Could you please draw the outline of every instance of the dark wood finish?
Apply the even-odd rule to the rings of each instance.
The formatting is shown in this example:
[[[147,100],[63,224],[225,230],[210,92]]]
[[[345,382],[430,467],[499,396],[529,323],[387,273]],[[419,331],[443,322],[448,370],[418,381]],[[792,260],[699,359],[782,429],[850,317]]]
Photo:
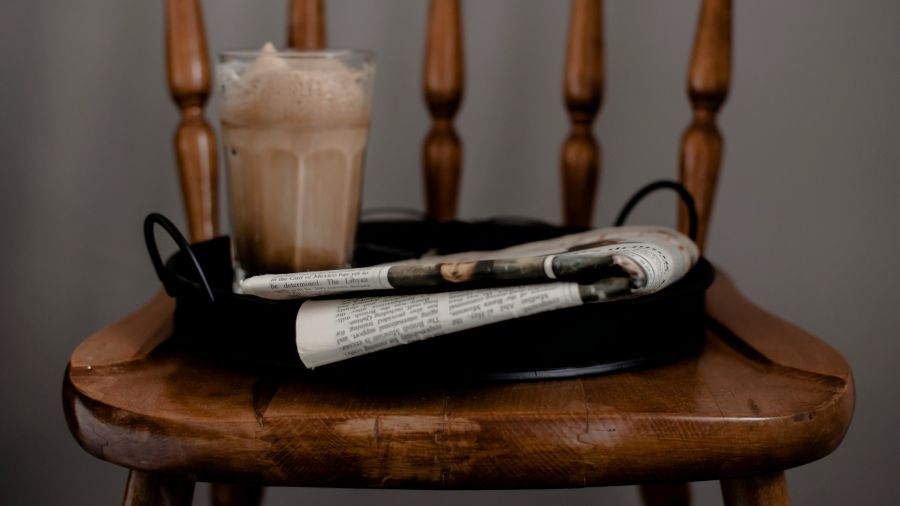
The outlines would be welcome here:
[[[325,14],[324,0],[290,0],[289,11],[288,46],[297,49],[320,49],[326,47]]]
[[[191,240],[198,241],[208,239],[216,235],[218,224],[217,177],[217,149],[215,133],[204,117],[204,107],[210,93],[211,83],[210,65],[200,6],[197,0],[166,0],[166,46],[168,78],[171,95],[181,111],[181,121],[175,133],[174,144]]]
[[[123,504],[125,506],[191,506],[194,487],[194,482],[177,476],[167,475],[133,470],[129,472]]]
[[[680,170],[681,180],[694,197],[699,215],[698,244],[702,249],[705,243],[711,216],[714,196],[722,157],[723,141],[715,121],[717,112],[726,99],[730,80],[731,58],[731,0],[702,0],[688,79],[688,93],[693,110],[693,119],[681,139]],[[686,232],[688,224],[686,210],[679,203],[679,228]]]
[[[683,483],[661,483],[659,484],[645,484],[640,487],[640,491],[642,502],[644,506],[689,506],[691,502],[691,496],[689,484]]]
[[[828,454],[842,441],[854,406],[853,379],[845,359],[825,343],[748,303],[722,273],[708,295],[710,320],[707,345],[699,356],[670,365],[638,372],[558,381],[439,388],[411,387],[403,389],[366,385],[342,386],[269,373],[262,375],[218,365],[172,343],[145,354],[171,319],[171,303],[161,294],[133,316],[102,330],[76,351],[65,378],[64,403],[69,427],[83,448],[99,458],[138,470],[179,474],[205,481],[248,482],[281,485],[361,487],[476,488],[574,487],[667,481],[686,481],[762,475],[806,463]],[[127,341],[135,356],[129,361],[122,348],[98,346],[98,340]]]
[[[75,350],[69,359],[69,366],[77,370],[90,370],[97,363],[108,367],[129,363],[146,358],[148,354],[170,337],[173,328],[170,316],[175,308],[174,300],[167,296],[164,291],[160,291],[138,311],[124,318],[112,326],[103,329],[85,339]]]
[[[229,484],[217,483],[212,486],[211,491],[211,501],[214,506],[257,506],[261,504],[264,493],[264,489],[262,486],[250,484]]]
[[[461,173],[462,145],[452,122],[462,101],[464,80],[463,51],[461,20],[461,8],[459,0],[431,0],[428,17],[424,70],[424,90],[426,102],[433,120],[432,127],[423,141],[422,155],[427,213],[431,218],[448,221],[456,216]]]
[[[786,480],[782,471],[770,474],[748,478],[727,479],[721,481],[721,485],[725,506],[790,506],[791,502],[788,493]]]
[[[601,146],[591,130],[601,105],[604,81],[602,0],[572,0],[570,20],[564,78],[564,97],[571,125],[570,133],[564,142],[561,153],[562,189],[565,224],[575,226],[590,226],[600,170]]]

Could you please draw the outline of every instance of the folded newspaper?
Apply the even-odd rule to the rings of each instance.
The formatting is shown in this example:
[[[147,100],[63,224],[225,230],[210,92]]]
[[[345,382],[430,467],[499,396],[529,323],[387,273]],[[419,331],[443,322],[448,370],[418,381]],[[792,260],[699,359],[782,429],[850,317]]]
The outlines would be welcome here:
[[[296,344],[300,358],[306,367],[312,368],[403,344],[532,314],[584,304],[646,295],[660,290],[680,279],[693,267],[699,256],[698,248],[689,238],[669,228],[652,226],[630,226],[598,229],[493,251],[426,257],[414,260],[372,267],[258,276],[243,280],[240,286],[244,293],[275,300],[306,299],[355,292],[370,292],[364,296],[303,301],[296,318]]]

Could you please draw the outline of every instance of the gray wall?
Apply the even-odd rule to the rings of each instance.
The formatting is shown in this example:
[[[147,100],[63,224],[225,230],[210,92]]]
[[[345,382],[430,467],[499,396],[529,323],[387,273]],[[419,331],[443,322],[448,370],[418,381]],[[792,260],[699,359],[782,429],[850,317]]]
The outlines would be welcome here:
[[[824,460],[787,473],[797,504],[894,504],[899,501],[900,405],[897,400],[900,316],[894,284],[900,283],[897,261],[900,201],[900,29],[900,2],[770,1],[736,2],[734,86],[720,118],[727,150],[708,253],[756,302],[820,336],[848,356],[858,380],[858,409],[844,445]],[[120,500],[126,472],[82,453],[68,433],[60,410],[60,382],[68,354],[85,335],[136,307],[158,288],[139,238],[141,217],[153,209],[182,219],[169,139],[177,119],[163,80],[162,2],[66,1],[7,2],[0,17],[2,208],[2,347],[0,373],[0,504],[113,504]],[[468,218],[510,213],[559,220],[557,153],[566,125],[559,92],[567,8],[562,1],[466,1],[467,91],[458,124],[466,145],[461,214]],[[607,1],[608,92],[597,130],[604,146],[604,168],[597,223],[607,223],[629,193],[647,180],[675,175],[679,135],[689,119],[684,83],[697,0],[673,2]],[[377,97],[365,185],[364,206],[420,206],[419,143],[428,123],[419,92],[426,1],[331,0],[328,27],[332,45],[373,48],[379,55]],[[634,488],[573,491],[440,493],[312,490],[274,490],[267,504],[341,504],[349,502],[456,504],[491,504],[501,500],[525,504],[600,504],[600,500],[637,505]],[[268,39],[284,39],[284,2],[218,1],[204,1],[212,48],[257,47]],[[659,196],[636,219],[669,223],[673,201]],[[717,485],[709,483],[697,486],[698,504],[717,504]]]

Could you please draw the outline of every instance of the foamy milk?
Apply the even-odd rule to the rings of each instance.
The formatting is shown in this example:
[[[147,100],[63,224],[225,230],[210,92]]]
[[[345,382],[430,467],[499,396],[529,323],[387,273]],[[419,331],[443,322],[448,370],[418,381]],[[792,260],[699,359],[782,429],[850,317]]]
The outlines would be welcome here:
[[[277,53],[270,43],[254,58],[237,54],[221,63],[217,69],[221,96],[221,119],[228,177],[232,231],[236,260],[241,269],[250,274],[292,272],[346,267],[350,263],[359,210],[363,160],[368,131],[374,70],[370,54],[355,52]]]

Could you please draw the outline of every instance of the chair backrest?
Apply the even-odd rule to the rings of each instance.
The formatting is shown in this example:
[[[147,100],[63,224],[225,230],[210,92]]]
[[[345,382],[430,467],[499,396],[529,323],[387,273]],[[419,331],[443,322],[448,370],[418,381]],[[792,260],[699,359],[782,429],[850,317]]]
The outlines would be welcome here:
[[[183,116],[175,134],[175,148],[191,239],[197,242],[217,234],[217,167],[215,134],[202,113],[211,90],[210,65],[199,0],[166,0],[167,66],[171,93]],[[604,86],[602,0],[572,0],[563,87],[571,128],[561,150],[562,193],[565,224],[587,226],[591,221],[600,170],[601,148],[591,129],[600,109]],[[460,0],[430,0],[424,69],[424,93],[433,122],[421,148],[427,213],[437,219],[452,219],[456,214],[463,147],[452,122],[463,98],[464,71]],[[730,76],[731,0],[702,0],[688,77],[688,94],[694,115],[681,140],[680,179],[696,199],[699,217],[699,243],[705,243],[722,152],[722,138],[714,119],[727,94]],[[300,49],[325,47],[324,0],[289,0],[288,46]],[[686,212],[679,210],[679,228],[687,228]]]

